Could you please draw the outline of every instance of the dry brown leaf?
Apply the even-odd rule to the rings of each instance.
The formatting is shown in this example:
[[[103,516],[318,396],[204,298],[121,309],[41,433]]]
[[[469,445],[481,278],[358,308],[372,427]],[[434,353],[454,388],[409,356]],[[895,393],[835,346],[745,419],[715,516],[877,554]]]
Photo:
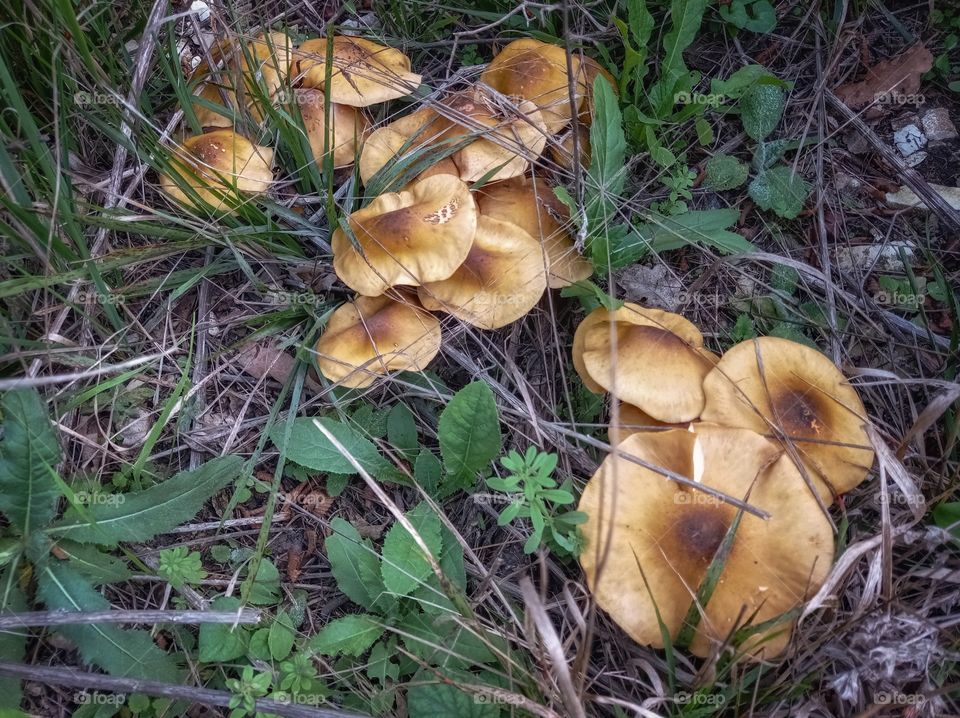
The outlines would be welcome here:
[[[933,63],[933,57],[929,50],[921,44],[916,44],[901,54],[868,68],[865,76],[861,81],[842,85],[835,89],[835,93],[850,109],[858,109],[890,96],[899,97],[916,94],[920,87],[922,74],[930,70]]]
[[[236,357],[241,367],[244,372],[260,379],[269,378],[284,384],[296,368],[296,359],[264,340],[241,348]],[[322,388],[313,378],[308,375],[304,384],[312,391],[317,392]]]

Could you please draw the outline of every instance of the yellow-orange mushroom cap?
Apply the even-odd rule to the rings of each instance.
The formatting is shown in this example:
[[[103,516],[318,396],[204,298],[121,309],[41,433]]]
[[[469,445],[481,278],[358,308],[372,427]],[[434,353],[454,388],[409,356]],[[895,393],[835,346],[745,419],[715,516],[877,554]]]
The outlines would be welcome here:
[[[273,180],[272,168],[273,150],[253,144],[244,137],[227,128],[187,138],[175,151],[171,159],[171,164],[180,178],[180,183],[190,187],[204,203],[216,211],[227,209],[244,197],[262,194],[268,190]],[[196,207],[194,200],[186,193],[172,176],[164,173],[160,175],[160,184],[163,191],[183,206]]]
[[[703,336],[692,323],[679,315],[626,302],[621,308],[611,312],[601,307],[591,312],[577,328],[573,343],[573,364],[587,387],[594,391],[608,391],[621,400],[635,406],[653,418],[666,423],[686,423],[699,417],[704,405],[703,379],[713,367],[712,355],[703,348]]]
[[[610,445],[617,445],[633,434],[651,430],[658,430],[664,427],[681,428],[677,425],[659,421],[636,407],[626,403],[620,402],[618,410],[618,423],[614,423],[614,416],[611,410],[611,421],[608,431]]]
[[[589,516],[582,529],[586,544],[579,558],[596,601],[637,643],[663,648],[664,643],[657,612],[672,640],[676,640],[710,566],[735,520],[738,509],[708,494],[686,486],[628,460],[627,455],[679,474],[769,513],[769,520],[743,512],[716,586],[702,610],[690,646],[691,652],[703,658],[745,624],[754,627],[782,616],[808,599],[824,582],[835,552],[831,525],[810,493],[804,491],[802,478],[777,445],[752,431],[695,423],[695,431],[675,430],[634,434],[620,444],[617,452],[608,456],[584,489],[578,508]],[[740,648],[754,658],[768,659],[782,652],[788,642],[793,622],[786,619],[747,637]]]
[[[350,215],[348,224],[357,242],[356,247],[341,227],[336,229],[331,240],[336,275],[348,286],[365,296],[378,296],[391,287],[402,285],[414,286],[449,278],[466,259],[474,240],[477,226],[477,212],[475,203],[466,184],[456,177],[449,175],[438,175],[417,181],[406,191],[382,194],[367,206]]]
[[[480,216],[474,242],[464,263],[448,278],[442,281],[424,283],[418,291],[421,302],[427,309],[447,312],[472,325],[485,329],[496,329],[517,320],[526,314],[536,305],[546,288],[546,278],[541,247],[536,240],[518,226],[511,223]]]
[[[365,39],[349,36],[337,36],[332,39],[332,53],[333,67],[328,89],[326,86],[326,74],[327,38],[318,38],[306,41],[300,45],[297,54],[300,79],[304,86],[328,90],[331,101],[356,107],[365,107],[412,94],[419,86],[422,76],[412,72],[410,59],[400,51]]]
[[[323,92],[312,88],[296,89],[295,96],[302,120],[310,145],[314,161],[320,163],[328,151],[332,151],[334,168],[346,167],[353,163],[363,140],[369,131],[369,122],[362,111],[352,106],[330,103],[329,112],[333,132],[327,132]]]
[[[586,92],[586,86],[580,68],[580,59],[575,54],[570,58],[574,79],[574,96],[571,102],[567,57],[564,48],[528,38],[512,41],[492,60],[479,79],[502,94],[521,97],[536,104],[540,109],[549,132],[553,135],[569,123],[574,113],[579,110]]]
[[[569,210],[557,197],[550,186],[544,180],[519,177],[507,181],[486,185],[476,192],[476,199],[481,215],[514,223],[542,242],[549,265],[548,284],[549,288],[560,288],[588,278],[593,272],[592,264],[577,252],[573,238],[569,231]]]
[[[831,360],[813,348],[778,337],[763,337],[742,342],[728,350],[704,381],[705,403],[702,418],[712,422],[752,429],[758,433],[783,435],[793,443],[806,470],[825,501],[830,502],[835,494],[847,492],[864,480],[873,463],[874,453],[864,426],[866,413],[858,394]]]
[[[373,383],[378,376],[394,371],[412,370],[417,371],[424,369],[439,351],[441,340],[440,324],[436,317],[423,309],[414,297],[384,295],[377,297],[359,297],[338,307],[330,317],[324,332],[316,344],[317,365],[320,371],[330,381],[352,388],[364,388]]]
[[[292,39],[283,32],[260,33],[253,39],[245,42],[237,38],[224,39],[211,49],[211,58],[216,62],[222,60],[223,67],[214,71],[205,59],[191,74],[191,81],[201,81],[197,98],[207,102],[192,101],[194,112],[201,127],[233,127],[240,108],[237,97],[240,92],[245,107],[256,122],[262,121],[264,114],[260,95],[264,93],[272,102],[288,77],[291,61]]]

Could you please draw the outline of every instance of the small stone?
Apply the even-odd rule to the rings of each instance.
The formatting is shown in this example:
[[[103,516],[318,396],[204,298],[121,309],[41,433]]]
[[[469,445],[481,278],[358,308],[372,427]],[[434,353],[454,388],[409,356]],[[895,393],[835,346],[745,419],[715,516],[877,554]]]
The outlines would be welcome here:
[[[845,135],[845,140],[847,149],[851,154],[860,155],[866,154],[871,148],[869,143],[865,137],[858,131],[852,130]]]
[[[909,124],[894,132],[894,142],[899,152],[905,157],[909,157],[922,149],[927,143],[927,138],[916,124]]]
[[[924,210],[928,209],[921,199],[908,187],[904,186],[895,193],[887,193],[885,199],[890,206],[896,208],[914,208]],[[954,209],[960,211],[960,188],[934,184],[930,184],[931,188],[938,194]]]
[[[683,285],[663,263],[652,266],[637,264],[620,270],[616,273],[615,280],[622,290],[622,299],[669,311],[676,311],[687,298]]]
[[[909,167],[915,167],[927,159],[928,155],[927,151],[919,151],[912,154],[905,158],[905,164]]]
[[[946,108],[934,108],[926,112],[922,118],[923,133],[924,132],[929,141],[942,141],[954,139],[958,137],[958,133],[957,129],[951,120],[949,112]]]
[[[914,253],[914,248],[912,244],[907,242],[890,242],[883,244],[877,244],[859,245],[836,248],[836,265],[839,271],[856,274],[866,274],[873,271],[884,272],[904,272],[905,268],[901,252],[908,262],[912,260]]]

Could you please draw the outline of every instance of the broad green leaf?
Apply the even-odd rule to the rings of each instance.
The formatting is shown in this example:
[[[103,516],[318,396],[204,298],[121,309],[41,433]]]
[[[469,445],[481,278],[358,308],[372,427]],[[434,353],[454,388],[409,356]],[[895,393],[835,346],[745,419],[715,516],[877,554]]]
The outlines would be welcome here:
[[[204,663],[227,662],[234,660],[242,656],[247,652],[248,644],[248,633],[241,627],[228,624],[216,624],[208,623],[201,625],[199,632],[199,660]],[[211,605],[211,610],[222,611],[236,611],[240,609],[242,604],[238,598],[221,596],[214,600]]]
[[[722,18],[739,28],[758,33],[769,33],[776,27],[777,21],[776,12],[768,0],[734,0],[728,5],[719,5],[719,11]]]
[[[16,574],[6,570],[0,576],[0,612],[7,614],[12,613],[21,613],[29,610],[26,598],[18,583]],[[24,663],[28,631],[6,630],[0,633],[0,661],[12,663]],[[3,676],[0,680],[0,709],[11,710],[19,707],[22,699],[22,688],[20,679]]]
[[[384,590],[382,585],[378,587],[370,585],[364,574],[379,576],[379,560],[369,543],[361,539],[359,532],[348,522],[338,516],[330,522],[332,532],[325,542],[327,557],[338,588],[355,603],[366,608],[372,608],[376,596]],[[362,574],[360,568],[365,565],[369,569]]]
[[[758,143],[754,151],[752,162],[753,169],[758,172],[768,169],[778,162],[783,156],[791,143],[788,140],[777,140],[762,142]]]
[[[450,530],[442,525],[441,532],[442,547],[439,559],[439,564],[443,574],[449,581],[453,589],[462,592],[466,590],[466,573],[463,549],[457,539]],[[431,573],[422,585],[411,594],[419,603],[423,611],[427,613],[440,611],[447,612],[455,612],[456,608],[443,591],[437,577]]]
[[[744,129],[748,136],[755,140],[760,141],[764,140],[775,130],[781,119],[785,105],[785,94],[779,86],[771,84],[755,84],[746,91],[740,101],[741,119]]]
[[[741,186],[748,180],[748,169],[746,164],[733,156],[721,153],[710,158],[705,165],[705,175],[704,184],[713,189],[722,191],[734,189]]]
[[[819,348],[816,343],[803,333],[801,327],[794,323],[783,321],[778,321],[772,326],[767,334],[771,336],[787,339],[794,342],[802,344],[819,351]]]
[[[277,661],[285,659],[290,653],[294,644],[295,638],[295,633],[290,616],[284,611],[280,611],[269,629],[268,643],[270,655],[272,659]]]
[[[375,445],[351,427],[329,417],[301,417],[293,420],[286,452],[287,459],[307,468],[332,474],[357,474],[356,470],[348,460],[326,437],[314,423],[319,423],[333,435],[359,464],[373,476],[378,476],[393,467],[381,456]],[[282,445],[287,425],[279,423],[271,431],[271,440],[279,449]]]
[[[56,547],[59,552],[67,557],[71,567],[89,579],[95,586],[99,585],[124,581],[130,578],[134,574],[127,566],[126,562],[115,556],[105,553],[95,546],[66,540],[57,542]]]
[[[407,709],[410,718],[434,718],[452,716],[459,718],[498,718],[501,714],[500,706],[489,697],[481,697],[466,693],[449,684],[431,683],[416,683],[407,691]]]
[[[592,188],[606,195],[621,195],[626,179],[625,163],[626,145],[622,127],[622,119],[618,100],[610,84],[601,74],[594,79],[593,88],[594,115],[590,130],[591,161],[588,173]]]
[[[388,591],[399,596],[406,596],[412,592],[432,574],[431,564],[410,532],[398,521],[390,528],[383,542],[381,570],[384,585]],[[426,502],[422,502],[404,514],[430,551],[435,560],[440,556],[442,545],[441,522],[438,516]]]
[[[749,185],[748,193],[760,209],[772,211],[779,216],[788,219],[796,218],[803,209],[811,190],[809,183],[787,165],[779,165],[759,174]]]
[[[0,410],[3,420],[2,440],[0,444],[0,511],[23,537],[42,529],[53,519],[60,494],[55,476],[55,469],[60,459],[60,448],[41,396],[35,389],[7,391],[0,399]]]
[[[399,677],[399,667],[397,663],[391,660],[396,653],[396,646],[380,640],[372,647],[367,663],[367,677],[385,685],[388,678],[395,680]]]
[[[279,599],[281,591],[279,572],[274,563],[266,558],[262,558],[259,563],[256,575],[251,585],[247,599],[249,603],[256,605],[272,605]]]
[[[471,486],[476,473],[486,468],[499,453],[501,445],[501,437],[498,414],[492,390],[484,381],[476,381],[469,384],[455,394],[440,416],[438,428],[439,443],[446,470],[452,479],[451,486],[441,487],[442,493],[447,494],[458,488]]]
[[[57,631],[73,642],[84,662],[95,665],[114,676],[153,680],[178,684],[182,678],[182,672],[175,658],[163,651],[155,644],[149,631],[138,629],[124,629],[112,624],[79,624],[58,627]],[[110,610],[112,605],[80,574],[64,564],[48,563],[38,575],[38,595],[48,609],[72,612],[84,612]]]
[[[671,0],[671,28],[665,37],[663,43],[664,52],[660,68],[660,80],[650,89],[650,103],[660,117],[667,117],[676,103],[676,94],[678,90],[689,86],[691,83],[683,83],[679,89],[678,85],[689,72],[683,58],[683,53],[695,39],[700,28],[708,0]]]
[[[246,649],[246,654],[248,658],[264,661],[271,661],[269,642],[270,628],[262,628],[253,632]]]
[[[140,491],[114,495],[116,501],[104,501],[84,508],[84,512],[94,523],[83,520],[74,508],[69,509],[61,520],[50,529],[50,533],[76,542],[114,545],[120,542],[145,541],[160,533],[171,530],[193,517],[212,496],[240,475],[242,462],[239,456],[228,456],[212,459],[194,471],[184,471],[165,481]]]
[[[787,84],[780,80],[765,67],[761,65],[748,65],[740,68],[725,80],[714,79],[711,83],[711,94],[718,96],[721,102],[740,98],[749,89],[759,83],[780,85],[781,87]]]
[[[309,641],[309,648],[323,655],[330,656],[341,654],[352,656],[359,656],[372,646],[381,636],[384,632],[384,628],[376,617],[366,614],[358,614],[341,617],[329,623],[316,635]]]
[[[955,538],[960,539],[960,501],[944,502],[937,505],[933,510],[933,519],[935,524],[940,528],[949,531]]]
[[[414,476],[417,483],[428,495],[435,498],[439,496],[439,490],[443,476],[443,465],[430,449],[422,449],[417,456],[414,465]]]
[[[399,402],[391,408],[387,421],[387,436],[390,444],[408,459],[415,457],[419,447],[417,425],[413,414],[406,404]]]

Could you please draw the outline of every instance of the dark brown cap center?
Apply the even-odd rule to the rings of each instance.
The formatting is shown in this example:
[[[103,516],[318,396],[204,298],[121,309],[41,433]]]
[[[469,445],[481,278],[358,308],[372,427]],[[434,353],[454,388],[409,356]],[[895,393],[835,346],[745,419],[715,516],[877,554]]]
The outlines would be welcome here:
[[[717,550],[721,545],[729,527],[728,522],[719,506],[703,505],[705,506],[686,506],[674,528],[674,535],[679,543],[691,556],[706,562],[712,560]],[[707,495],[694,491],[680,492],[692,501],[701,500],[718,501]]]
[[[821,418],[822,414],[820,402],[820,398],[812,388],[798,390],[785,390],[774,396],[775,416],[778,417],[787,433],[796,435],[818,437],[825,431],[825,426]]]

